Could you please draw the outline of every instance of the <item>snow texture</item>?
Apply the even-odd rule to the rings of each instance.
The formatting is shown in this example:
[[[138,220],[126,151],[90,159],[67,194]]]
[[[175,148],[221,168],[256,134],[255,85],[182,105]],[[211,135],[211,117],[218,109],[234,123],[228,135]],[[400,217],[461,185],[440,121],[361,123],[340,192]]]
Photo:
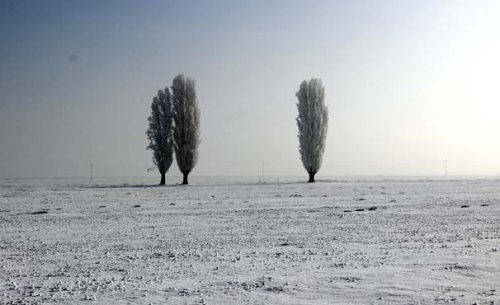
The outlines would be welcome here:
[[[324,102],[324,88],[320,79],[312,79],[309,81],[303,81],[300,86],[299,90],[296,94],[298,101],[297,105],[298,111],[298,116],[296,120],[298,126],[299,150],[302,162],[305,169],[310,174],[310,178],[309,182],[314,182],[314,176],[319,170],[321,166],[328,126],[328,110]]]
[[[241,179],[193,178],[194,185],[186,187],[155,187],[152,180],[131,180],[86,182],[74,180],[0,180],[0,304],[359,304],[500,304],[500,255],[498,251],[500,238],[500,181],[496,180],[327,180],[314,184],[296,183],[297,179],[268,179],[267,183]]]

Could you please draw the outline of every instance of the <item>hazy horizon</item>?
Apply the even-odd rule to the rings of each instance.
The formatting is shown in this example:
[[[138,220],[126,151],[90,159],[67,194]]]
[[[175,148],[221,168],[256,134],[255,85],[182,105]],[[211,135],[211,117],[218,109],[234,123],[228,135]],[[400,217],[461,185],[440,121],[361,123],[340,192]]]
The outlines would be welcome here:
[[[305,176],[298,154],[296,94],[301,81],[315,77],[323,79],[329,111],[329,127],[323,165],[316,178],[328,176],[444,176],[446,161],[449,176],[499,176],[500,170],[500,1],[348,1],[178,1],[12,1],[0,0],[0,178],[61,177],[87,177],[92,162],[95,177],[157,177],[157,171],[147,172],[152,163],[145,133],[152,99],[158,89],[170,86],[174,76],[180,73],[195,78],[201,115],[201,141],[198,163],[191,176],[261,176],[263,163],[265,176]],[[178,176],[179,172],[174,161],[167,176]]]
[[[324,182],[342,180],[352,180],[369,181],[374,180],[407,181],[420,180],[422,179],[432,181],[474,180],[477,179],[482,180],[499,179],[500,175],[446,175],[442,174],[432,175],[375,175],[361,174],[359,175],[319,175],[315,182]],[[271,183],[280,182],[282,178],[284,181],[303,182],[307,182],[307,175],[299,174],[292,175],[201,175],[190,175],[190,179],[197,185],[201,180],[205,182],[204,178],[214,178],[220,182],[229,183],[233,180],[226,179],[244,179],[235,181],[254,183]],[[75,180],[93,182],[104,180],[139,179],[147,179],[153,181],[156,186],[160,176],[155,174],[128,176],[94,176],[90,180],[88,172],[87,175],[77,176],[27,177],[0,177],[1,180]],[[176,185],[182,183],[182,173],[171,173],[167,173],[166,185]],[[143,181],[132,180],[127,182],[135,183],[140,185]]]

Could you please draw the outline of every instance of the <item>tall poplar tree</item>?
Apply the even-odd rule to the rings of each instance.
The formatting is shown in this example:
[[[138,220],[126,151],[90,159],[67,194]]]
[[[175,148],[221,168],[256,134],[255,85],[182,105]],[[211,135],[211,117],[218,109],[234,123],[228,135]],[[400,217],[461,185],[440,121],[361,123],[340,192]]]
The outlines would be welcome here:
[[[298,101],[297,105],[298,111],[297,123],[298,127],[299,150],[302,163],[309,176],[309,182],[315,182],[315,175],[319,170],[321,166],[328,126],[328,109],[324,102],[324,88],[320,79],[313,79],[309,81],[306,80],[301,83],[299,90],[296,94]]]
[[[157,96],[154,97],[151,106],[151,114],[148,119],[149,127],[146,133],[149,143],[146,149],[151,149],[153,153],[153,163],[159,171],[161,175],[160,185],[165,185],[165,175],[173,161],[173,118],[171,98],[168,87],[164,90],[159,90]]]
[[[197,99],[196,92],[195,80],[181,74],[175,77],[171,86],[172,94],[172,101],[174,117],[174,146],[176,159],[179,169],[183,175],[183,180],[182,184],[188,184],[188,176],[195,166],[198,158],[198,148],[200,141],[200,112]]]

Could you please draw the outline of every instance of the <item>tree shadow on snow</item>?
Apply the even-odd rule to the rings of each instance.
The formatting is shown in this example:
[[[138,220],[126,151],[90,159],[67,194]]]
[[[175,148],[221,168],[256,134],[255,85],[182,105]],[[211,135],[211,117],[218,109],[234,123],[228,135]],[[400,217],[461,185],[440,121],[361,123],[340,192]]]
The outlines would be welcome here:
[[[93,185],[81,186],[82,188],[97,189],[111,189],[130,188],[157,188],[170,187],[174,187],[178,185],[169,185],[149,184],[128,184],[124,183],[126,184],[115,184],[97,185]]]
[[[215,187],[248,186],[269,186],[292,185],[315,185],[327,183],[340,183],[344,181],[340,180],[318,180],[314,183],[308,183],[307,180],[296,180],[294,181],[246,181],[242,182],[234,181],[229,181],[225,183],[216,182],[212,183],[194,183],[186,185],[183,185],[179,183],[162,185],[156,184],[129,184],[127,183],[117,184],[87,185],[81,186],[82,188],[99,189],[109,189],[132,188],[162,188],[181,187],[198,188]]]

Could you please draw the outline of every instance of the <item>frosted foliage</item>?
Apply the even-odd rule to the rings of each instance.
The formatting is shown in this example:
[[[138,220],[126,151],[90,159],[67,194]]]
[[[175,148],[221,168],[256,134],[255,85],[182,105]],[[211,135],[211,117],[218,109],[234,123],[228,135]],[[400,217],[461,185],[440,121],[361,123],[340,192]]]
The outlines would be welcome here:
[[[162,175],[166,173],[171,165],[173,160],[173,118],[171,98],[168,88],[164,90],[159,90],[157,96],[154,97],[151,106],[151,114],[148,119],[149,123],[149,128],[146,133],[149,141],[147,148],[153,150],[153,162],[154,164]]]
[[[182,74],[174,78],[171,88],[172,90],[172,99],[174,115],[174,147],[178,166],[181,172],[185,175],[189,174],[196,164],[198,156],[198,148],[200,141],[200,111],[198,105],[196,93],[195,82],[192,78],[186,77]]]
[[[297,105],[298,109],[298,116],[296,120],[298,127],[298,136],[300,145],[299,150],[303,165],[307,172],[313,175],[317,173],[321,166],[328,126],[328,110],[324,102],[324,88],[320,79],[312,79],[309,81],[303,81],[300,86],[299,90],[296,94],[298,101]]]

